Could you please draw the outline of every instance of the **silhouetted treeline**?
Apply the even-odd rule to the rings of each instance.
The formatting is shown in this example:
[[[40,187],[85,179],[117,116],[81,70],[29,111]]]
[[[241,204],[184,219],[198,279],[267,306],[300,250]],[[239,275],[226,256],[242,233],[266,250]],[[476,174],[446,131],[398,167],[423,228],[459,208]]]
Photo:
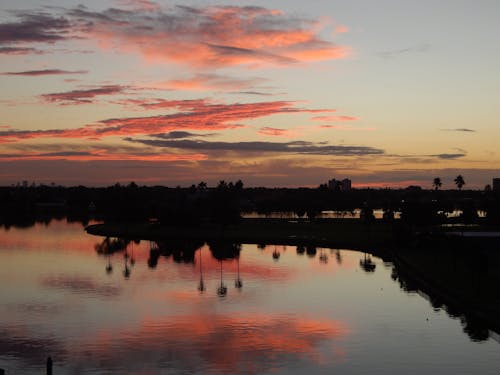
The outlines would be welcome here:
[[[187,224],[194,225],[207,222],[225,224],[237,223],[243,212],[256,212],[262,214],[277,212],[291,213],[302,219],[314,219],[323,211],[329,210],[347,212],[361,208],[364,220],[371,221],[373,209],[384,209],[386,220],[390,220],[395,212],[401,212],[402,221],[417,225],[424,225],[452,222],[472,223],[478,220],[478,211],[486,211],[486,222],[500,224],[500,193],[492,191],[466,190],[425,190],[414,187],[403,189],[354,189],[347,191],[333,191],[323,185],[318,188],[244,188],[243,181],[231,182],[220,181],[216,187],[209,187],[204,182],[185,188],[171,188],[160,186],[139,186],[133,182],[127,185],[117,184],[104,188],[45,186],[0,187],[0,221],[5,225],[28,226],[43,217],[67,217],[71,220],[84,222],[91,217],[114,222],[124,221],[128,222],[154,220],[170,225]],[[450,214],[458,211],[462,213],[456,217]]]

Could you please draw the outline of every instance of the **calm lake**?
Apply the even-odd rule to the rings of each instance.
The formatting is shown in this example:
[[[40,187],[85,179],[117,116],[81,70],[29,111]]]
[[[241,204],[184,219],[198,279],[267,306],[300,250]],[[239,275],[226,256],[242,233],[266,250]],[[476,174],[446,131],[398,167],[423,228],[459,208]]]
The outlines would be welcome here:
[[[211,246],[201,244],[195,252],[187,249],[191,244],[158,244],[147,241],[123,243],[103,242],[103,238],[86,234],[82,225],[61,220],[26,228],[0,228],[0,367],[8,374],[44,374],[46,357],[51,356],[54,362],[54,374],[418,374],[429,372],[443,374],[498,374],[500,370],[500,347],[497,334],[489,331],[489,338],[478,341],[465,332],[461,318],[452,318],[445,308],[434,308],[424,293],[406,292],[394,274],[394,266],[374,256],[346,249],[298,248],[290,246],[242,244],[234,247],[234,255],[215,258]]]

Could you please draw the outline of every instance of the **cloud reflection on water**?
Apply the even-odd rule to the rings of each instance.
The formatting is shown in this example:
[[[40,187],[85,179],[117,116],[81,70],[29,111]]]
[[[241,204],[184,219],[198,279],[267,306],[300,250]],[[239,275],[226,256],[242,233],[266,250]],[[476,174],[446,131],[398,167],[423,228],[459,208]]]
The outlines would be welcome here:
[[[336,355],[340,355],[344,351],[335,345],[333,340],[346,336],[349,331],[345,323],[329,319],[321,320],[304,318],[291,315],[278,315],[241,313],[234,316],[227,314],[202,314],[196,315],[172,316],[161,320],[147,319],[138,327],[114,332],[110,330],[102,330],[95,336],[95,342],[81,344],[82,348],[92,344],[103,349],[99,352],[93,354],[96,367],[103,357],[128,369],[141,368],[145,362],[164,368],[175,367],[179,360],[185,370],[187,365],[192,371],[204,368],[224,373],[258,373],[278,367],[286,361],[288,367],[290,361],[305,361],[317,364],[326,363]],[[328,353],[322,353],[320,349],[324,344]]]

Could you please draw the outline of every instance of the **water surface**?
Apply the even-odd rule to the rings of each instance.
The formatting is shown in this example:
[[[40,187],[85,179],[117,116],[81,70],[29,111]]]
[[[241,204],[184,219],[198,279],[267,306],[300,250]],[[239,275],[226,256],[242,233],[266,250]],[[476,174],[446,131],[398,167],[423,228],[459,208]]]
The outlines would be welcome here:
[[[203,244],[194,252],[192,243],[155,244],[148,241],[105,244],[102,238],[86,235],[81,224],[54,221],[29,228],[0,229],[0,368],[6,369],[8,374],[43,374],[46,356],[54,358],[55,374],[317,374],[405,373],[496,374],[500,369],[500,347],[493,332],[487,340],[476,341],[464,332],[461,318],[451,318],[444,308],[433,308],[428,297],[420,293],[404,291],[394,276],[393,265],[373,256],[345,249],[299,248],[286,246],[244,244],[228,252],[217,252],[214,245]],[[111,249],[118,250],[122,245],[127,249],[106,255]]]

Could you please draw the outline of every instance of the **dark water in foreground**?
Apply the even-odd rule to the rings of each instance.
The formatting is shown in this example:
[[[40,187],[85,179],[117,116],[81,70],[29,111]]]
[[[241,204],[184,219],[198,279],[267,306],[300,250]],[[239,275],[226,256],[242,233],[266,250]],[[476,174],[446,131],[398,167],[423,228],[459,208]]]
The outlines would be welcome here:
[[[406,293],[391,276],[393,265],[372,256],[368,267],[361,268],[360,261],[367,259],[363,253],[341,249],[318,249],[298,253],[296,247],[242,245],[238,258],[216,260],[207,244],[192,254],[175,252],[170,256],[150,257],[150,242],[128,243],[127,259],[121,251],[108,256],[96,252],[96,243],[102,251],[102,239],[85,234],[82,225],[53,220],[48,226],[41,224],[25,229],[0,229],[0,366],[10,374],[43,374],[46,356],[53,356],[55,374],[331,374],[421,374],[427,372],[443,374],[497,374],[500,370],[500,346],[491,332],[488,340],[475,342],[465,333],[459,319],[453,319],[442,309],[434,309],[425,297],[417,293]],[[220,297],[221,276],[227,293]]]

